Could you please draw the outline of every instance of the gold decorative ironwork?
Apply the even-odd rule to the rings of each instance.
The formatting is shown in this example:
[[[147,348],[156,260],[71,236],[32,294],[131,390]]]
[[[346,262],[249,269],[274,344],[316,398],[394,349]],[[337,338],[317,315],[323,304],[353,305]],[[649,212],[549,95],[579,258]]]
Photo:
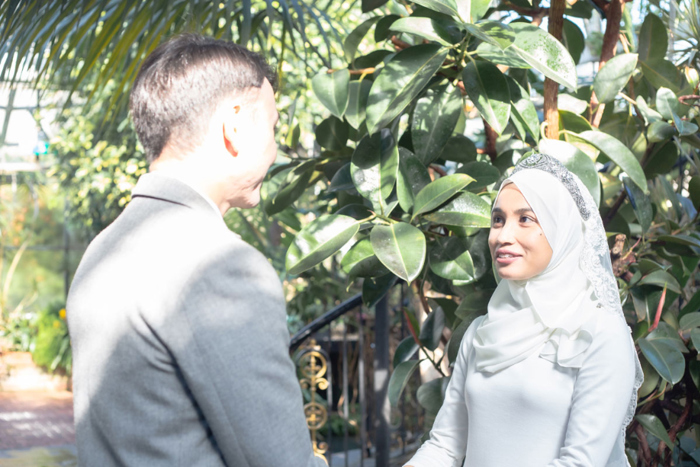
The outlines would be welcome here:
[[[301,388],[310,390],[310,402],[304,405],[304,410],[308,427],[310,432],[314,454],[318,457],[325,459],[325,454],[328,449],[327,443],[318,441],[317,434],[320,429],[324,427],[328,420],[328,415],[327,408],[322,404],[317,401],[317,390],[327,390],[329,384],[325,376],[328,368],[327,359],[317,342],[312,339],[307,348],[303,350],[298,362],[303,377],[300,381]]]

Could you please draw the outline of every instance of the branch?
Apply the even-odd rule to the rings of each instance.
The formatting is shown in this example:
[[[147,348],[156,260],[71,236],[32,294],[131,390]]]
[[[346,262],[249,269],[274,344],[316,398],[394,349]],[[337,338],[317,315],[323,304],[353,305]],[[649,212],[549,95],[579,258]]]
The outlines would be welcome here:
[[[603,43],[599,65],[599,70],[614,56],[620,33],[620,26],[625,0],[612,0],[609,4],[603,0],[593,0],[595,4],[605,12],[607,17],[606,29],[604,34]],[[596,111],[591,120],[591,125],[596,128],[600,125],[605,105],[600,103],[594,93],[592,93],[590,103],[591,113],[595,107]]]
[[[402,50],[407,48],[411,45],[399,39],[395,36],[392,36],[390,40],[397,50]]]
[[[493,164],[497,158],[496,145],[497,133],[486,121],[484,118],[483,121],[486,139],[487,146],[485,151],[489,156]]]
[[[652,459],[652,455],[648,444],[646,439],[646,435],[641,425],[637,425],[635,429],[639,443],[641,448],[642,460],[644,466],[650,466]]]
[[[559,118],[557,106],[559,84],[550,78],[546,78],[544,85],[544,116],[547,123],[546,130],[546,136],[550,139],[558,139],[559,131]],[[565,0],[552,0],[549,18],[548,32],[561,42],[563,26],[563,18],[566,5]]]

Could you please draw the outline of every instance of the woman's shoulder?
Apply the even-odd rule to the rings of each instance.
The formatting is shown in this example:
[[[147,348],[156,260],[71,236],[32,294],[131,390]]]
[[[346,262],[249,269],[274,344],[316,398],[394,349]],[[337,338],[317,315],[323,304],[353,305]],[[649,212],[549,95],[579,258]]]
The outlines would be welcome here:
[[[628,360],[634,351],[634,346],[631,335],[631,330],[622,315],[616,312],[603,309],[599,309],[599,314],[597,318],[596,328],[591,345],[591,349],[592,353],[597,354],[599,358],[607,358]]]

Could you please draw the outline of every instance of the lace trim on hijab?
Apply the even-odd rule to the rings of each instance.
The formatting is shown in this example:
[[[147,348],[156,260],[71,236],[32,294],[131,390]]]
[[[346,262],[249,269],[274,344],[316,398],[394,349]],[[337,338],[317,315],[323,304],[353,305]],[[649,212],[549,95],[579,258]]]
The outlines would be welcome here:
[[[550,156],[536,153],[516,165],[513,173],[526,169],[538,169],[549,173],[558,178],[571,194],[580,212],[584,222],[584,247],[581,257],[580,267],[593,286],[598,301],[607,311],[616,315],[627,325],[620,302],[619,291],[614,275],[604,227],[595,202],[583,183],[558,161]],[[628,408],[622,427],[623,434],[634,417],[637,405],[637,392],[643,382],[643,372],[638,357],[635,351],[635,381]]]

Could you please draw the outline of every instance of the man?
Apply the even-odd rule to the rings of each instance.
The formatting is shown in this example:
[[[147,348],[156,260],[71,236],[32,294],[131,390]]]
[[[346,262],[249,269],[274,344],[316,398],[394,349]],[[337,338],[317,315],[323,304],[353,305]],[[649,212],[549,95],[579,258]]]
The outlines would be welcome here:
[[[314,457],[303,413],[301,392],[288,351],[285,305],[279,278],[265,258],[228,229],[221,216],[232,207],[248,208],[258,204],[260,185],[276,155],[275,126],[278,119],[273,92],[274,75],[261,57],[235,44],[187,34],[158,47],[144,62],[133,86],[130,104],[134,124],[150,163],[150,173],[142,176],[132,193],[133,199],[121,215],[90,244],[75,275],[68,301],[68,322],[73,345],[76,434],[80,465],[91,466],[323,466],[323,460]]]

